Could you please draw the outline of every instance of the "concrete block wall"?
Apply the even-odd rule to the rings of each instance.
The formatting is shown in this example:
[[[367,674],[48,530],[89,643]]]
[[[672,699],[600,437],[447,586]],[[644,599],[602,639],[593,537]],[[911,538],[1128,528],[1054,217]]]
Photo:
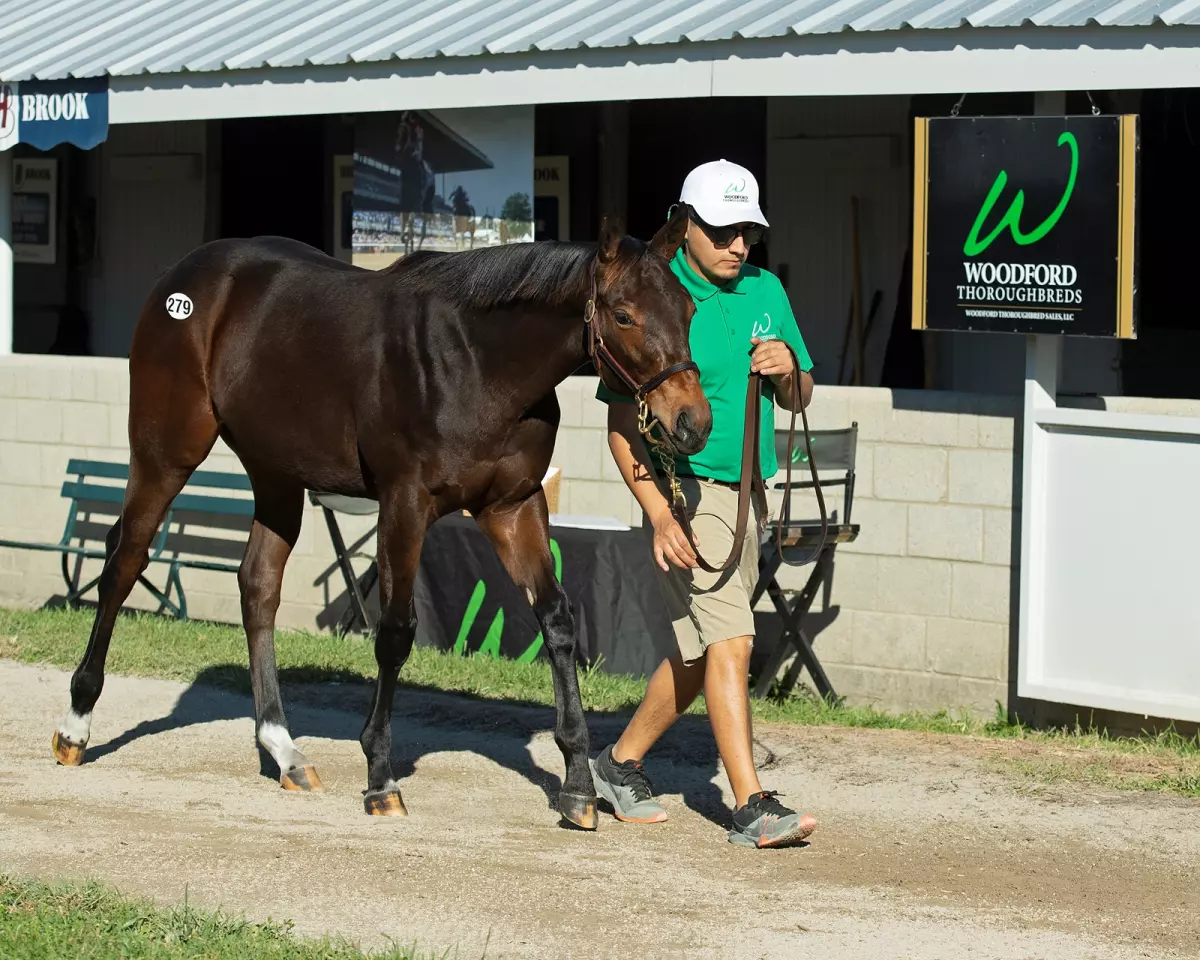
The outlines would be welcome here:
[[[872,703],[887,709],[962,707],[990,715],[997,700],[1007,704],[1012,534],[1018,515],[1012,492],[1019,488],[1020,460],[1014,456],[1015,427],[1020,413],[1020,398],[934,392],[818,386],[809,413],[811,429],[835,429],[857,422],[859,432],[852,520],[862,526],[858,541],[838,547],[829,609],[814,605],[822,628],[814,645],[837,690],[854,703]],[[606,440],[606,407],[594,398],[595,380],[579,376],[559,388],[562,419],[554,461],[563,468],[562,512],[608,514],[635,525],[641,522],[640,509],[613,467]],[[801,588],[813,567],[783,568],[778,579],[785,590]],[[819,516],[814,499],[795,494],[793,516]],[[826,508],[843,516],[842,487],[826,489]],[[786,429],[789,416],[780,411],[775,426]],[[759,611],[774,609],[764,596]]]
[[[0,539],[54,542],[62,535],[67,502],[59,495],[71,457],[128,462],[128,370],[126,359],[25,356],[0,357]],[[300,537],[286,569],[278,621],[280,626],[311,628],[329,626],[344,609],[343,588],[321,512],[307,503]],[[0,604],[36,607],[65,592],[58,554],[0,549]],[[192,570],[183,575],[190,615],[198,618],[240,623],[241,613],[235,574]],[[239,461],[223,442],[218,441],[203,469],[242,472]],[[348,545],[371,528],[371,518],[338,517]],[[155,609],[158,603],[139,584],[127,604],[140,609]],[[84,561],[84,580],[99,572],[100,561]],[[146,575],[161,585],[164,572],[151,567]],[[368,553],[375,547],[373,538],[364,547]]]
[[[842,387],[818,387],[809,416],[814,430],[859,423],[857,485],[852,518],[863,527],[859,541],[839,547],[829,609],[822,613],[816,646],[838,690],[852,701],[892,709],[961,706],[987,713],[1006,700],[1014,478],[1020,474],[1012,453],[1019,399]],[[66,504],[59,494],[67,461],[74,456],[127,462],[127,361],[118,359],[20,356],[0,359],[0,538],[53,541],[61,534]],[[563,470],[560,513],[614,516],[635,526],[641,513],[613,466],[606,439],[606,407],[594,398],[594,378],[571,378],[559,388],[562,422],[553,461]],[[343,592],[320,511],[306,504],[301,536],[287,568],[279,624],[322,629],[337,620]],[[57,556],[0,549],[0,603],[36,606],[63,592]],[[241,617],[235,576],[190,570],[185,581],[193,615],[237,623]],[[219,442],[204,467],[216,470],[241,470],[232,452]],[[349,543],[369,530],[371,519],[339,517]],[[785,589],[800,587],[812,568],[785,568],[779,577]],[[842,515],[841,488],[828,488],[827,506]],[[139,586],[129,602],[144,609],[155,604]],[[814,507],[798,499],[793,515],[817,515]],[[362,545],[366,553],[374,549],[372,537]],[[98,573],[97,561],[84,568]]]

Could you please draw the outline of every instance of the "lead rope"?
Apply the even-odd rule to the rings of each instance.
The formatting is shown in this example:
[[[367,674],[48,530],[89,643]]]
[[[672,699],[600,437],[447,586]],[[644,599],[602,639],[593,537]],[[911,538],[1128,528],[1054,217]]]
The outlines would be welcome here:
[[[810,431],[805,407],[800,396],[800,385],[798,377],[795,382],[796,401],[800,406],[806,452],[822,525],[820,541],[812,555],[801,561],[793,563],[787,560],[783,553],[783,535],[789,526],[791,518],[791,505],[790,498],[792,482],[791,473],[795,436],[796,410],[791,411],[787,452],[786,477],[780,523],[780,532],[776,538],[778,555],[781,562],[794,566],[803,566],[816,560],[822,553],[826,545],[828,533],[828,515],[812,451]],[[795,369],[799,372],[799,364],[795,362]]]
[[[799,414],[802,421],[806,452],[822,525],[820,541],[812,554],[799,561],[789,561],[783,554],[783,540],[791,519],[792,466],[795,441],[796,409],[791,410],[786,461],[786,475],[776,548],[780,561],[790,566],[803,566],[816,560],[824,550],[828,534],[828,515],[812,451],[810,430],[801,396],[800,381],[798,375],[793,382],[796,404],[800,406]],[[647,442],[655,449],[667,480],[672,508],[690,546],[705,567],[711,571],[727,569],[740,553],[740,544],[736,544],[725,567],[713,568],[703,561],[686,519],[687,501],[677,477],[673,452],[669,444],[654,436],[654,429],[662,426],[651,412],[646,397],[638,397],[638,428]],[[756,403],[748,411],[744,430],[753,430],[757,439],[761,428],[761,405]],[[753,449],[752,486],[757,484],[761,490],[763,481],[758,466],[759,447],[756,442]],[[794,350],[784,342],[792,354],[794,369],[798,374],[800,367]]]
[[[650,409],[647,395],[670,376],[685,369],[700,371],[693,361],[682,362],[666,369],[639,387],[607,349],[596,325],[598,306],[598,285],[594,270],[584,311],[588,353],[600,375],[602,362],[607,364],[632,391],[638,407],[638,429],[648,444],[658,451],[659,459],[667,478],[671,508],[701,566],[711,572],[719,572],[732,567],[740,553],[747,526],[742,523],[744,510],[749,508],[742,498],[758,492],[764,517],[767,510],[765,491],[759,461],[759,440],[761,425],[761,403],[748,400],[744,431],[753,430],[754,443],[748,448],[743,437],[744,459],[739,487],[738,523],[733,550],[720,568],[714,568],[704,560],[696,544],[686,515],[687,501],[677,477],[673,452],[670,445],[654,436],[655,427],[663,428]],[[790,521],[791,471],[795,434],[796,410],[791,410],[783,507],[776,543],[780,562],[793,566],[803,566],[820,556],[827,540],[828,520],[824,499],[812,454],[810,433],[806,412],[800,398],[800,380],[797,376],[793,382],[795,404],[799,403],[811,475],[822,521],[821,539],[815,552],[804,560],[793,563],[784,557],[782,542]],[[799,359],[789,344],[782,340],[792,356],[794,370],[800,371]],[[657,475],[652,463],[647,465],[657,484]],[[750,469],[750,483],[745,484],[746,470]]]

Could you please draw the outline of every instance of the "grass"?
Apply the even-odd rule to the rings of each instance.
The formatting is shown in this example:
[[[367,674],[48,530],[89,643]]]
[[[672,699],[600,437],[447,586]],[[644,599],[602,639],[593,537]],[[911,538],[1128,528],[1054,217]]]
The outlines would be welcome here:
[[[348,940],[329,938],[314,940],[294,936],[291,922],[252,923],[219,911],[200,911],[185,902],[165,909],[145,900],[128,898],[95,883],[47,883],[0,874],[0,955],[8,960],[207,960],[377,960],[419,960],[419,954],[395,946],[376,952],[364,952]]]
[[[1172,729],[1138,737],[1119,737],[1089,726],[1033,731],[999,706],[991,720],[948,709],[931,712],[887,713],[874,708],[827,704],[814,696],[798,695],[751,701],[756,720],[814,726],[890,729],[1026,741],[1054,755],[1052,763],[1029,758],[1014,763],[1017,772],[1051,781],[1065,777],[1140,790],[1150,789],[1200,797],[1200,738],[1183,736]],[[249,693],[246,642],[241,627],[199,622],[181,622],[144,614],[131,614],[118,621],[106,666],[110,672],[194,682],[202,673],[204,682]],[[550,669],[543,661],[526,664],[483,656],[459,656],[417,646],[401,674],[402,686],[468,694],[483,698],[551,705],[553,698]],[[373,648],[367,637],[281,630],[277,635],[277,660],[284,683],[365,683],[376,675]],[[0,657],[74,669],[86,645],[93,618],[92,610],[20,611],[0,608]],[[585,709],[602,712],[632,712],[645,692],[645,679],[609,674],[595,667],[581,672],[580,683]],[[688,709],[693,714],[705,713],[703,696]],[[1114,764],[1104,758],[1110,755],[1125,758]]]
[[[1128,791],[1157,792],[1200,798],[1200,762],[1196,762],[1194,756],[1159,757],[1150,752],[1140,755],[1124,753],[1106,756],[1098,760],[1093,753],[1080,749],[1058,757],[1003,758],[992,761],[1001,770],[1019,775],[1033,782],[1050,785],[1087,783],[1095,786],[1115,788]]]

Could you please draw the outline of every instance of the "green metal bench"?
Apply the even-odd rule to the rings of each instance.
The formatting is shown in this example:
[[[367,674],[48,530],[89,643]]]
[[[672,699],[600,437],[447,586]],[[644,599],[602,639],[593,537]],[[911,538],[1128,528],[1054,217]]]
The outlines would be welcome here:
[[[179,619],[188,620],[186,596],[179,573],[184,568],[237,573],[254,513],[254,499],[189,492],[189,488],[251,492],[249,478],[242,474],[197,470],[171,505],[149,551],[149,562],[168,565],[165,586],[162,590],[145,576],[146,570],[137,579],[159,602],[158,613],[168,611]],[[71,501],[64,530],[57,544],[0,540],[0,547],[61,553],[67,604],[73,606],[99,583],[99,574],[80,586],[84,559],[106,559],[105,538],[121,511],[129,472],[128,464],[72,459],[60,494]],[[241,536],[218,536],[219,531]]]

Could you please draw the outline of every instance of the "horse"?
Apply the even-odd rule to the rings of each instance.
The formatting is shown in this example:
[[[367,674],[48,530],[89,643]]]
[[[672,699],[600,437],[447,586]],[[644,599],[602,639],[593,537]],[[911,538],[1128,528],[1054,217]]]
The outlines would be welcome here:
[[[475,208],[470,204],[468,195],[461,185],[457,185],[451,193],[449,198],[451,202],[454,218],[454,225],[455,247],[459,248],[460,235],[470,234],[470,244],[469,249],[473,249],[476,226],[475,213]]]
[[[424,127],[405,110],[398,124],[394,147],[397,154],[400,173],[399,204],[401,212],[404,254],[410,254],[422,248],[428,225],[428,216],[432,214],[436,183],[434,171],[424,156]],[[420,239],[416,239],[415,220],[416,214],[421,214],[422,223]]]
[[[86,650],[70,682],[70,708],[52,736],[53,755],[66,767],[83,763],[116,615],[148,562],[148,547],[169,505],[221,437],[246,469],[254,496],[253,521],[238,574],[258,742],[278,765],[281,787],[301,792],[324,789],[314,766],[292,741],[284,711],[275,662],[274,630],[284,568],[300,532],[306,488],[377,500],[380,616],[373,643],[379,673],[360,742],[368,765],[364,807],[369,815],[408,815],[391,764],[391,711],[398,675],[412,648],[416,625],[413,592],[424,534],[438,517],[468,510],[530,603],[545,637],[556,705],[555,739],[566,762],[558,810],[569,826],[597,829],[596,797],[588,766],[588,733],[578,685],[575,617],[551,564],[547,502],[542,486],[560,419],[555,387],[589,360],[612,389],[636,395],[677,451],[688,456],[704,448],[713,420],[687,341],[694,304],[667,265],[683,239],[688,214],[676,214],[646,243],[625,235],[619,221],[605,220],[596,243],[547,241],[459,252],[419,251],[378,272],[349,265],[297,241],[277,237],[217,240],[196,248],[159,277],[140,312],[130,350],[129,477],[119,517],[108,532],[97,609]],[[174,319],[166,310],[183,294],[194,304],[186,319]]]

